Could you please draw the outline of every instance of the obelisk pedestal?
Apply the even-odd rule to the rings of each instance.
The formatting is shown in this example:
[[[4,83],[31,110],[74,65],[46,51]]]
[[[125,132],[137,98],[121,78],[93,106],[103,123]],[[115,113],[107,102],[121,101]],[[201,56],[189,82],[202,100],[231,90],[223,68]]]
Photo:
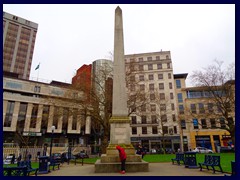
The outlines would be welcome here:
[[[143,161],[140,155],[136,155],[135,150],[131,143],[130,136],[131,129],[130,126],[130,119],[128,115],[127,102],[127,96],[125,75],[126,73],[125,67],[124,52],[123,24],[122,17],[122,11],[120,7],[117,7],[115,11],[115,18],[114,41],[114,56],[113,79],[113,102],[112,117],[110,120],[110,143],[106,150],[106,154],[102,154],[101,159],[95,163],[95,172],[99,173],[104,172],[119,172],[121,164],[119,158],[119,154],[116,149],[116,145],[120,145],[124,148],[127,155],[126,164],[126,172],[145,172],[149,170],[148,162]]]

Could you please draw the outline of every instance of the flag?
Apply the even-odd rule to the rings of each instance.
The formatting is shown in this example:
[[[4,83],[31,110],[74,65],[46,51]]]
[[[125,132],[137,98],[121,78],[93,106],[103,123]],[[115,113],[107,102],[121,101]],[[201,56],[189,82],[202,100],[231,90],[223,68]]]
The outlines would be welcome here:
[[[40,65],[40,62],[35,69],[35,70],[39,69]]]

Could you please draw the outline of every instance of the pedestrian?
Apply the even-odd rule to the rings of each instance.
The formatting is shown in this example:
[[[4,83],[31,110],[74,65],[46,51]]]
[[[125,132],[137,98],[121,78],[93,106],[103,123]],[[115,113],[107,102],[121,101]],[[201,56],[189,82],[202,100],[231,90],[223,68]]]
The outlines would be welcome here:
[[[137,150],[136,154],[141,155],[142,156],[142,160],[145,154],[145,151],[143,147],[142,148],[141,144],[139,144]]]
[[[12,155],[11,164],[14,164],[15,160],[15,154]]]
[[[122,146],[117,145],[116,148],[119,152],[119,156],[121,161],[121,169],[120,173],[123,174],[125,174],[125,164],[127,156],[125,151],[124,148],[120,147]]]

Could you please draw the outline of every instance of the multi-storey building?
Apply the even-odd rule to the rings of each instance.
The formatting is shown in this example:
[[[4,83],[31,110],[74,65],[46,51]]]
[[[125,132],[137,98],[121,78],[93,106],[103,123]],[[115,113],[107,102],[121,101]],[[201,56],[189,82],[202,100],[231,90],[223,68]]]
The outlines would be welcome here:
[[[76,103],[71,100],[81,99],[84,95],[79,91],[75,91],[69,88],[70,84],[53,81],[50,84],[10,77],[3,77],[3,119],[4,143],[17,143],[20,145],[42,145],[45,143],[50,143],[52,131],[50,127],[55,126],[53,143],[59,146],[66,146],[69,144],[80,144],[80,141],[85,144],[83,140],[90,132],[90,124],[85,122],[89,119],[89,117],[81,116],[81,107]],[[26,144],[26,137],[28,137]]]
[[[125,55],[126,68],[128,81],[127,83],[128,87],[130,115],[132,122],[131,124],[132,132],[131,140],[133,144],[141,143],[147,150],[151,151],[151,149],[159,149],[163,147],[167,149],[171,149],[177,150],[180,144],[179,125],[177,119],[177,103],[176,101],[174,77],[172,64],[170,51],[162,51],[158,52]]]
[[[179,116],[179,120],[181,125],[182,135],[187,137],[187,142],[188,148],[185,147],[184,149],[194,149],[196,147],[205,147],[211,149],[215,152],[218,152],[220,146],[228,146],[231,141],[231,137],[229,133],[225,129],[227,122],[223,117],[220,109],[214,100],[212,96],[207,87],[187,87],[181,86],[181,83],[184,83],[185,78],[176,79],[176,83],[178,88],[176,90],[178,101]],[[229,116],[235,120],[235,112],[230,111]]]
[[[19,78],[25,79],[29,79],[32,61],[36,37],[38,26],[38,24],[22,18],[15,15],[10,14],[6,12],[3,12],[3,71],[7,73],[8,72],[15,73],[17,74]]]

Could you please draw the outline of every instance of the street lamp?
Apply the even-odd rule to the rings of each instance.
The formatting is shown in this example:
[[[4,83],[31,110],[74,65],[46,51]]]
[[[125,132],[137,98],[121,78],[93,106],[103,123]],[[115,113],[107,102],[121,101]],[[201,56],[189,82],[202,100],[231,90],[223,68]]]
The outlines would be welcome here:
[[[53,140],[53,136],[55,128],[55,126],[53,126],[51,127],[52,133],[51,138],[50,151],[50,159],[52,156],[52,148]]]

